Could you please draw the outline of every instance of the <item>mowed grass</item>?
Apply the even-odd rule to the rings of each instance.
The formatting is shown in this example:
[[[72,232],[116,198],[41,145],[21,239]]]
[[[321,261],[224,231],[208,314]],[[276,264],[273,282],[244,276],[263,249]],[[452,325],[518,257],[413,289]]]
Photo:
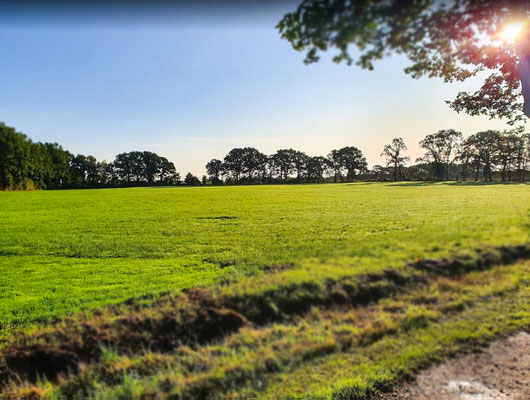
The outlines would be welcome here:
[[[493,245],[519,244],[527,241],[530,204],[530,185],[374,184],[360,184],[176,188],[152,188],[19,192],[0,193],[0,324],[2,328],[120,301],[128,298],[239,279],[243,276],[263,274],[267,266],[288,265],[294,271],[289,279],[303,279],[314,276],[325,277],[338,271],[344,274],[397,266],[419,257],[441,257],[456,248],[464,249]]]

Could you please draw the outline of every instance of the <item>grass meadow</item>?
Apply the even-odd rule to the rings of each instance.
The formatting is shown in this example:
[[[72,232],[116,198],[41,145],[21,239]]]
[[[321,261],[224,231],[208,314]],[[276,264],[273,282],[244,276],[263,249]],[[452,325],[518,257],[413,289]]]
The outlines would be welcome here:
[[[0,192],[0,325],[2,330],[0,380],[7,396],[123,398],[160,397],[189,398],[311,396],[366,399],[421,367],[519,329],[530,328],[530,276],[528,239],[530,215],[530,185],[521,184],[489,184],[356,183],[352,184],[150,188],[17,192]],[[23,365],[39,362],[46,366],[29,376]]]

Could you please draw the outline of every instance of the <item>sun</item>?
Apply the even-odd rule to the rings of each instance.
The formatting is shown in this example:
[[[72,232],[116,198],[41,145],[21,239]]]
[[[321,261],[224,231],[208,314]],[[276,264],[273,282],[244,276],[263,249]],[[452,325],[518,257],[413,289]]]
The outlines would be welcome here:
[[[512,41],[516,40],[521,33],[525,24],[523,23],[525,22],[512,22],[507,24],[506,24],[499,34],[499,38],[505,41]]]

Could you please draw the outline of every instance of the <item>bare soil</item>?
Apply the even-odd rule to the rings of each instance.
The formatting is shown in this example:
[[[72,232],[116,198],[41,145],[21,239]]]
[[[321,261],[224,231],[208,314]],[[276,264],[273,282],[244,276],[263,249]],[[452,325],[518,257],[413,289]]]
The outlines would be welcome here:
[[[396,388],[390,393],[383,396],[382,400],[530,400],[530,334],[522,332],[512,337],[494,342],[482,352],[452,359],[442,364],[429,368],[418,375],[413,383],[405,384]]]

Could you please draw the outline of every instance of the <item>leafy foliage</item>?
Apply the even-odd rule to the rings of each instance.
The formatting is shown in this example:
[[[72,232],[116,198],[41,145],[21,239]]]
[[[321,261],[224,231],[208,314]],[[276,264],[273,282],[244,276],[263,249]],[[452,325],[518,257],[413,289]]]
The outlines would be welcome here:
[[[98,162],[95,157],[79,154],[75,156],[56,143],[34,143],[23,134],[19,133],[13,128],[0,123],[0,190],[14,190],[76,187],[76,188],[138,184],[177,184],[180,178],[172,162],[154,153],[146,151],[141,152],[137,151],[118,154],[112,164],[105,161]]]
[[[490,0],[463,0],[441,1],[415,0],[406,1],[390,0],[381,1],[303,0],[297,10],[285,15],[278,25],[281,36],[291,42],[295,50],[306,51],[305,63],[318,62],[320,52],[335,48],[338,52],[333,59],[337,63],[344,62],[351,64],[355,61],[358,66],[368,69],[374,69],[374,62],[392,53],[403,54],[411,61],[405,72],[415,78],[424,76],[442,78],[445,82],[464,81],[482,71],[489,71],[489,75],[480,89],[474,93],[461,92],[450,104],[453,109],[475,115],[487,115],[491,117],[508,118],[513,122],[523,119],[521,100],[521,78],[527,93],[530,87],[530,71],[526,59],[527,49],[520,49],[521,55],[513,42],[500,40],[499,33],[504,25],[514,19],[526,20],[530,14],[530,1]],[[357,47],[357,51],[352,55],[351,46]],[[521,70],[517,69],[522,56]],[[528,104],[525,109],[528,115]]]

